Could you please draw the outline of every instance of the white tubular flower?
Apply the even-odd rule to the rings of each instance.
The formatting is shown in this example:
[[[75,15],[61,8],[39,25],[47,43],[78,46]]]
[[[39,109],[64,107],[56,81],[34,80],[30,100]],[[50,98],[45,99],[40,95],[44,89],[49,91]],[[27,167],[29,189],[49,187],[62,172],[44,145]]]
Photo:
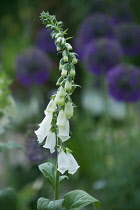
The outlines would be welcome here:
[[[58,126],[58,135],[57,135],[61,140],[63,142],[67,141],[70,137],[69,134],[70,129],[69,128],[69,121],[67,118],[66,121],[65,126],[61,127],[63,126]]]
[[[74,77],[76,73],[74,69],[71,69],[70,72],[70,76]]]
[[[72,87],[72,85],[70,81],[69,83],[68,79],[65,84],[65,87],[64,87],[66,91],[70,91]]]
[[[67,76],[67,69],[66,71],[63,67],[61,74],[63,76]]]
[[[70,174],[74,174],[80,166],[79,166],[77,162],[73,156],[70,152],[66,151],[66,156],[68,169],[68,173]]]
[[[66,92],[64,88],[61,86],[59,90],[59,94],[60,98],[63,97],[67,96],[66,95]]]
[[[65,105],[65,107],[64,111],[66,115],[66,116],[69,120],[73,115],[73,107],[72,102],[68,101]]]
[[[56,124],[61,127],[65,127],[65,126],[67,119],[65,113],[63,109],[62,108],[59,112],[57,119],[57,120]]]
[[[55,152],[56,140],[56,134],[54,132],[50,131],[46,139],[45,145],[42,147],[50,149],[51,154],[52,153]]]
[[[43,142],[45,138],[48,134],[51,127],[52,115],[51,113],[46,113],[46,115],[42,122],[40,122],[42,123],[38,125],[40,126],[38,130],[35,131],[35,135],[36,134],[38,138],[38,142],[41,143]]]
[[[68,170],[67,157],[66,153],[63,151],[63,149],[61,149],[61,150],[58,154],[58,169],[57,169],[60,173],[64,174],[66,170],[67,171]]]
[[[45,111],[45,115],[46,115],[48,111],[48,113],[53,113],[56,109],[56,104],[54,99],[51,99]]]

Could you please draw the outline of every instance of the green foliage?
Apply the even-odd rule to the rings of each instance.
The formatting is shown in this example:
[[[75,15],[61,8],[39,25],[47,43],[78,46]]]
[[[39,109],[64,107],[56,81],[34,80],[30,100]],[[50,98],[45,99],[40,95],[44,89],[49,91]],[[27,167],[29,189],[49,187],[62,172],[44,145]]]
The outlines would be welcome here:
[[[62,205],[63,199],[52,201],[51,201],[48,199],[42,197],[40,198],[39,199],[37,203],[37,210],[59,210],[61,205]]]
[[[9,105],[9,94],[10,96],[9,86],[11,82],[6,76],[4,72],[0,72],[0,109],[2,109],[7,106]]]
[[[15,191],[11,188],[5,188],[7,189],[0,190],[0,209],[3,210],[18,210],[17,197]]]
[[[89,194],[82,190],[75,190],[73,191],[72,191],[66,194],[64,197],[63,207],[64,207],[68,210],[74,210],[79,209],[79,210],[86,206],[90,204],[93,204],[96,210],[99,210],[100,206],[100,202],[98,200],[91,196]]]
[[[55,189],[55,185],[56,175],[56,169],[55,165],[49,162],[45,163],[44,163],[40,165],[39,164],[39,169],[43,174],[50,184],[52,185],[53,189]]]
[[[25,148],[19,144],[18,143],[13,141],[8,141],[10,142],[5,142],[7,143],[0,142],[0,151],[2,151],[12,149],[18,149],[22,150]]]

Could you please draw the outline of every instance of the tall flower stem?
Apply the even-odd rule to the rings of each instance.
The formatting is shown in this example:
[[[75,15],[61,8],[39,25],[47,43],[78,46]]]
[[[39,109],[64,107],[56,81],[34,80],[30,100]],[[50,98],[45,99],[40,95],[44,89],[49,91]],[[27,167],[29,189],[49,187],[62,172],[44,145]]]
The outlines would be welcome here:
[[[56,200],[58,200],[59,190],[59,179],[60,173],[57,169],[57,166],[56,169],[56,178],[55,185],[54,198]]]

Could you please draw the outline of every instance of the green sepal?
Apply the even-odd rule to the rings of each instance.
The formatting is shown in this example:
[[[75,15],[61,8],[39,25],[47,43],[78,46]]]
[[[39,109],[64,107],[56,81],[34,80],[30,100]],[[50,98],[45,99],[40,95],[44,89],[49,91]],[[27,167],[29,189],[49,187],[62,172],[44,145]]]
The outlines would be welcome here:
[[[60,183],[65,179],[69,180],[69,177],[65,175],[63,175],[59,177],[59,181]]]
[[[37,210],[60,210],[63,202],[65,200],[63,199],[52,201],[51,201],[48,199],[42,197],[38,199],[37,204]]]
[[[82,190],[73,190],[75,191],[68,192],[64,197],[64,201],[62,206],[66,208],[68,210],[74,210],[78,209],[79,210],[90,204],[93,204],[95,209],[95,210],[99,210],[100,208],[100,202],[96,199],[84,191]]]
[[[38,166],[40,171],[42,172],[44,176],[52,186],[53,188],[54,189],[55,189],[55,185],[56,175],[56,169],[55,165],[49,162],[41,164]]]

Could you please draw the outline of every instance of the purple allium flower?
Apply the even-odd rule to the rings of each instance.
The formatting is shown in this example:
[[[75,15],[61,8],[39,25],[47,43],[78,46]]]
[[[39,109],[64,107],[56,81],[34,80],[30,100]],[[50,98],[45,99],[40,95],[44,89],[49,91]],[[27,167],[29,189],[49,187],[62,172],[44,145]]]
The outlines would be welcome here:
[[[30,126],[28,130],[28,131],[25,144],[26,154],[28,158],[29,161],[33,164],[38,164],[46,160],[47,159],[47,155],[46,150],[39,146],[37,142],[37,138],[34,132],[35,128],[35,126]]]
[[[41,51],[37,49],[33,48],[31,48],[24,50],[17,58],[16,62],[16,66],[17,78],[21,84],[27,86],[31,84],[41,84],[45,82],[48,78],[49,74],[49,71],[51,67],[51,61],[49,57]]]
[[[51,38],[50,33],[50,29],[42,28],[38,31],[37,38],[37,44],[38,48],[42,50],[47,53],[52,53],[56,52],[56,47],[54,43],[54,39]]]
[[[119,1],[113,2],[115,1],[112,1],[112,5],[109,7],[109,11],[110,15],[114,18],[115,22],[115,23],[119,23],[132,21],[132,15],[130,3],[128,0],[123,0],[125,1],[121,1],[121,4]]]
[[[124,23],[126,24],[121,24],[116,27],[116,37],[118,41],[121,45],[123,48],[124,54],[129,56],[132,55],[136,55],[140,53],[140,26],[137,25],[133,23]]]
[[[104,14],[95,14],[90,16],[86,19],[85,19],[78,31],[77,36],[75,40],[75,44],[76,50],[80,57],[83,57],[85,50],[85,46],[94,39],[101,38],[113,38],[114,36],[114,29],[113,25],[114,23],[112,19],[108,16]]]
[[[115,67],[108,73],[107,78],[109,93],[112,97],[113,98],[119,101],[134,102],[140,100],[140,69],[134,66],[133,66],[126,64],[121,64]]]
[[[122,50],[120,45],[119,45],[117,41],[113,40],[105,39],[98,39],[98,40],[90,42],[85,51],[84,61],[87,68],[92,72],[97,75],[100,75],[105,73],[109,71],[111,68],[121,62]]]

